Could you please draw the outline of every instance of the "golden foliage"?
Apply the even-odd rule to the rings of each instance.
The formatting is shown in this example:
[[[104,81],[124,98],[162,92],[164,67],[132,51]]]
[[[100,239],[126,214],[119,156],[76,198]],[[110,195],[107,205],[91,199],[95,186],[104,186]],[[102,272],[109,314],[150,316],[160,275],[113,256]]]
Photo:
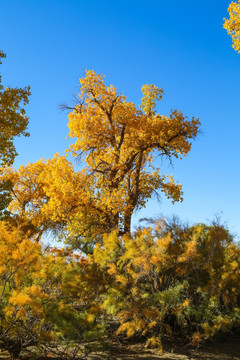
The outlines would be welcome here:
[[[227,30],[228,34],[232,37],[233,44],[232,46],[239,54],[240,52],[240,2],[239,0],[236,2],[231,2],[228,8],[229,15],[229,19],[224,19],[224,22],[223,27]]]
[[[120,320],[120,325],[116,333],[125,333],[128,337],[145,335],[148,339],[147,344],[154,346],[155,338],[160,341],[162,335],[171,336],[181,336],[190,341],[196,346],[205,339],[212,337],[220,332],[224,333],[235,326],[240,326],[240,312],[238,303],[240,283],[240,249],[234,242],[227,229],[220,225],[216,224],[209,226],[201,224],[188,228],[182,228],[176,223],[168,225],[161,219],[151,227],[140,229],[131,237],[125,235],[117,240],[116,233],[108,235],[101,246],[95,248],[93,257],[103,272],[107,270],[109,287],[105,291],[103,307]]]
[[[83,156],[89,173],[93,174],[95,190],[99,197],[101,206],[107,210],[109,217],[105,223],[110,222],[110,229],[120,228],[124,234],[130,231],[130,223],[133,210],[144,206],[153,193],[159,189],[174,201],[178,201],[182,199],[181,185],[176,184],[172,177],[164,176],[153,163],[155,156],[160,155],[167,158],[184,156],[191,150],[191,140],[197,136],[200,123],[198,119],[193,118],[189,120],[179,111],[175,110],[168,116],[156,114],[154,110],[157,101],[162,98],[162,90],[153,85],[144,85],[142,89],[143,93],[141,111],[132,103],[127,101],[125,96],[117,93],[117,89],[112,86],[107,87],[104,82],[103,77],[93,71],[86,71],[86,78],[80,79],[81,89],[78,97],[79,103],[69,115],[69,137],[77,139],[70,147],[71,153],[75,156]]]
[[[43,249],[43,245],[37,241],[37,235],[31,235],[31,231],[25,233],[22,226],[12,225],[8,222],[1,221],[0,226],[0,245],[1,249],[0,256],[0,315],[1,319],[0,338],[0,348],[8,350],[11,354],[18,353],[24,348],[39,344],[43,347],[54,341],[59,341],[63,338],[81,341],[83,337],[89,330],[98,332],[101,324],[95,324],[95,318],[100,316],[101,308],[100,299],[96,296],[96,292],[100,292],[104,282],[101,274],[96,274],[96,266],[81,256],[75,255],[69,249],[61,248]]]
[[[28,103],[28,99],[30,95],[30,87],[22,88],[13,88],[9,87],[4,89],[1,83],[1,75],[0,78],[0,124],[1,128],[0,133],[0,171],[2,166],[8,165],[13,163],[14,159],[17,154],[13,141],[15,137],[20,135],[29,136],[29,134],[25,131],[27,127],[28,123],[28,118],[25,114],[24,106]],[[5,58],[5,54],[0,50],[0,64],[2,64],[1,58]]]

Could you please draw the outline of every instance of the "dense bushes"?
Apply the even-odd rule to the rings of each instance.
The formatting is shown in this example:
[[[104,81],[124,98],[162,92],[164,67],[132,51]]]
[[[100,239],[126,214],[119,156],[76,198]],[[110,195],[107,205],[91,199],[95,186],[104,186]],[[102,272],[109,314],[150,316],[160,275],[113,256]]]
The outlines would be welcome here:
[[[218,224],[207,225],[203,224],[187,227],[175,222],[167,223],[162,219],[155,222],[152,227],[139,228],[131,237],[129,235],[119,236],[116,231],[105,235],[102,244],[95,247],[93,255],[84,257],[64,248],[45,249],[37,242],[33,235],[24,234],[21,228],[14,227],[8,223],[1,222],[0,244],[2,251],[0,257],[0,315],[1,319],[0,334],[0,347],[9,351],[13,359],[24,349],[33,346],[45,351],[53,346],[70,342],[76,347],[103,334],[106,323],[114,321],[118,325],[117,334],[123,333],[129,336],[145,337],[147,346],[156,346],[161,349],[161,341],[164,336],[173,339],[181,338],[195,345],[206,339],[240,328],[240,249],[226,228]]]
[[[191,227],[184,227],[176,223],[166,224],[163,220],[159,220],[151,227],[140,229],[134,234],[133,238],[127,237],[119,238],[115,232],[104,239],[103,247],[98,246],[94,251],[95,260],[100,266],[102,270],[107,272],[109,277],[107,291],[102,295],[104,309],[113,316],[118,318],[120,323],[117,333],[125,332],[127,336],[142,335],[148,337],[148,343],[161,345],[160,338],[165,334],[173,338],[178,337],[186,339],[196,345],[203,340],[236,328],[240,326],[240,248],[233,240],[227,229],[217,223],[209,226],[201,224]]]
[[[0,258],[0,348],[9,351],[11,358],[17,358],[21,351],[33,346],[45,352],[54,346],[56,353],[56,344],[65,345],[74,340],[74,348],[78,347],[81,341],[88,339],[102,331],[102,322],[94,322],[95,318],[99,311],[98,299],[96,293],[103,282],[95,271],[96,265],[90,264],[88,260],[75,255],[68,249],[44,248],[36,241],[36,237],[24,233],[21,228],[15,228],[8,223],[0,222],[0,245],[1,249]]]

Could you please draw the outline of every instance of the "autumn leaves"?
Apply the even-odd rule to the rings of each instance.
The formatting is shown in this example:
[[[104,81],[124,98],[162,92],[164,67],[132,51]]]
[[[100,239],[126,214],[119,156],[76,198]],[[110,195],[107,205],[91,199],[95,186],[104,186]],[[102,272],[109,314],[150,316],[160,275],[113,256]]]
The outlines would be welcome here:
[[[240,2],[239,0],[236,2],[231,2],[228,8],[229,15],[229,19],[225,19],[223,27],[227,30],[228,34],[232,37],[233,44],[232,46],[239,54],[240,50]]]
[[[110,220],[109,230],[118,228],[121,233],[126,233],[130,231],[131,217],[134,210],[142,207],[155,191],[162,191],[176,202],[181,199],[181,186],[176,184],[172,178],[168,179],[153,163],[155,156],[160,156],[169,158],[185,156],[191,150],[191,140],[197,136],[200,123],[198,119],[193,118],[190,120],[183,116],[181,112],[174,110],[169,117],[157,114],[155,110],[156,102],[162,98],[162,90],[153,85],[144,85],[141,111],[137,108],[122,95],[118,94],[116,88],[106,86],[102,77],[92,71],[86,71],[86,77],[80,80],[81,86],[79,97],[79,103],[69,115],[69,136],[77,139],[71,147],[72,155],[84,157],[87,172],[98,194],[97,206],[107,213],[110,219],[105,219],[107,224]]]

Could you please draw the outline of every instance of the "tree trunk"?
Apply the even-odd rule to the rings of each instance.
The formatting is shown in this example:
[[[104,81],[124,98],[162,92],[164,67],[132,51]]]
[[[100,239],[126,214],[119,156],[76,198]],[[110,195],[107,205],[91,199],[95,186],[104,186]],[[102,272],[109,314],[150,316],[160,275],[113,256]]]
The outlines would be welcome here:
[[[132,212],[125,214],[124,219],[124,234],[126,234],[130,235],[131,227],[131,222]]]

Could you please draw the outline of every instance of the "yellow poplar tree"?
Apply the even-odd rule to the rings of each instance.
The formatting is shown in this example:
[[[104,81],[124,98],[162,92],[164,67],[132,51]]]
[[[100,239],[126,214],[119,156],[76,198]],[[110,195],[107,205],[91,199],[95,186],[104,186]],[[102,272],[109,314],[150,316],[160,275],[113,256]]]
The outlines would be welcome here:
[[[198,135],[200,122],[197,118],[188,119],[179,111],[175,110],[168,116],[158,114],[155,110],[156,103],[162,99],[163,90],[154,85],[146,85],[142,87],[143,96],[140,109],[130,102],[112,86],[107,87],[102,76],[92,71],[87,71],[85,78],[80,79],[81,88],[78,97],[79,102],[69,114],[69,137],[77,139],[69,148],[73,156],[83,156],[89,176],[93,178],[93,183],[95,187],[95,196],[101,208],[105,210],[108,215],[105,220],[105,229],[109,232],[115,228],[119,229],[120,234],[129,233],[133,211],[144,206],[153,193],[159,189],[175,202],[182,199],[181,185],[176,184],[172,177],[165,176],[154,163],[154,158],[159,156],[171,159],[185,156],[191,150],[191,141]]]

